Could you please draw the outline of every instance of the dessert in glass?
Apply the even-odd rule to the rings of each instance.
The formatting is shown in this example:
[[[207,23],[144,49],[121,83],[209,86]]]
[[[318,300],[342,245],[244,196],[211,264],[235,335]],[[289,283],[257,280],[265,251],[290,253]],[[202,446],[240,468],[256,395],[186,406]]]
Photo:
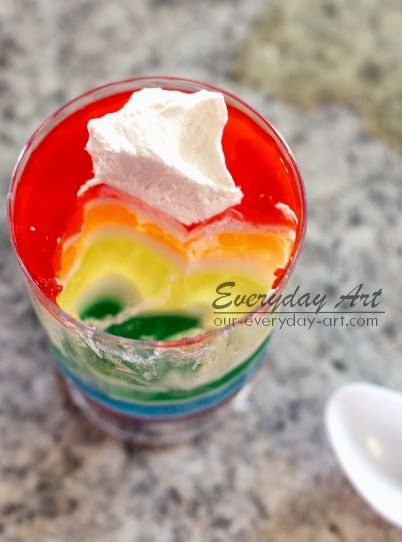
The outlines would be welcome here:
[[[215,409],[234,397],[263,362],[272,328],[253,322],[245,326],[246,314],[238,315],[235,307],[221,312],[215,302],[222,284],[230,284],[240,299],[280,293],[292,271],[303,241],[306,209],[303,185],[295,160],[283,139],[265,119],[232,94],[200,82],[167,77],[131,79],[94,89],[66,104],[40,126],[25,146],[14,171],[9,194],[9,224],[15,252],[23,270],[32,304],[49,338],[59,372],[63,375],[73,400],[89,418],[111,434],[145,445],[173,443],[196,436],[217,419]],[[257,305],[251,311],[267,310]],[[233,310],[231,323],[226,316]]]

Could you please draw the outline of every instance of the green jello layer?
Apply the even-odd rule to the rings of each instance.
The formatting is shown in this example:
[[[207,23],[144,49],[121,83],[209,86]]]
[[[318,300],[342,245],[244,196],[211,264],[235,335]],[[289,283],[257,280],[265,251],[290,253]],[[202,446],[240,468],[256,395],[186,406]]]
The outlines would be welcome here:
[[[167,314],[152,314],[135,316],[120,324],[114,324],[108,327],[105,331],[111,334],[127,338],[145,340],[165,340],[177,335],[200,327],[202,322],[196,317],[179,314],[169,313]]]

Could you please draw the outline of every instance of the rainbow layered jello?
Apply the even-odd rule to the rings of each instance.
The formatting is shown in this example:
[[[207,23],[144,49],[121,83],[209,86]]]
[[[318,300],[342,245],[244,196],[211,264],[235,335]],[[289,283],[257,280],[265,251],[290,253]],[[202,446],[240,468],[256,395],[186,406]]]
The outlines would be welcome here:
[[[269,317],[248,314],[258,307],[247,302],[270,291],[281,292],[293,268],[302,243],[305,223],[304,190],[296,164],[286,144],[270,124],[237,97],[198,82],[168,78],[140,78],[96,88],[68,103],[44,122],[29,140],[14,171],[9,197],[10,228],[16,253],[25,274],[32,304],[48,337],[59,369],[76,404],[91,420],[113,435],[143,444],[171,444],[198,434],[211,423],[211,411],[235,395],[263,363],[272,328]],[[153,89],[143,98],[161,96],[161,89],[187,93],[185,110],[168,100],[151,114],[137,105],[128,124],[122,122],[91,145],[91,128],[106,115],[119,112],[143,89]],[[225,309],[215,304],[224,283],[233,285],[234,299]],[[206,93],[192,99],[187,95],[200,91],[216,92],[203,116],[194,107],[206,105]],[[153,122],[153,113],[167,116],[170,123]],[[144,128],[144,145],[132,137]],[[215,125],[212,137],[204,130]]]

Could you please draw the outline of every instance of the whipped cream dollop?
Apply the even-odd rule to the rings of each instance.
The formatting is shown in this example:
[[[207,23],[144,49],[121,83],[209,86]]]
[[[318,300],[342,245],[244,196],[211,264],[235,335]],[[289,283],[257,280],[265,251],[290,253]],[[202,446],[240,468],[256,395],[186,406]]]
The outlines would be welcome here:
[[[155,208],[188,225],[205,220],[239,203],[243,196],[226,167],[222,144],[222,133],[228,118],[227,108],[222,93],[203,90],[191,93],[153,88],[147,88],[133,93],[122,109],[99,118],[91,119],[88,123],[89,137],[86,148],[92,158],[94,177],[82,186],[81,193],[94,184],[104,183],[135,196]]]

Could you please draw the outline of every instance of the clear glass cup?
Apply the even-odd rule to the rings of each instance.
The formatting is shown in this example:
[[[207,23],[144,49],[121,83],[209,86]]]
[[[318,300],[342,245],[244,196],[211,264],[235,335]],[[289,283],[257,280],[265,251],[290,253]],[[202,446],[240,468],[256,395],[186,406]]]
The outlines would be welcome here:
[[[283,139],[271,125],[250,107],[231,94],[206,84],[178,78],[136,78],[103,86],[90,91],[69,102],[45,121],[28,141],[19,158],[13,174],[8,197],[9,226],[14,249],[25,276],[28,291],[35,311],[49,339],[58,370],[62,375],[73,400],[87,417],[103,429],[119,438],[127,439],[142,445],[167,445],[193,438],[217,421],[216,408],[225,404],[240,390],[265,359],[265,350],[273,329],[258,325],[248,326],[240,324],[218,328],[195,337],[173,341],[145,341],[117,337],[93,328],[67,314],[47,298],[32,278],[18,252],[14,226],[14,209],[16,190],[23,171],[33,151],[43,138],[61,121],[90,102],[123,91],[155,86],[193,91],[201,89],[217,90],[223,93],[227,102],[252,118],[280,148],[286,159],[299,194],[302,212],[297,241],[291,263],[275,289],[278,293],[283,289],[294,267],[304,236],[306,210],[303,184],[294,158]],[[217,413],[223,413],[225,409],[220,408]]]

